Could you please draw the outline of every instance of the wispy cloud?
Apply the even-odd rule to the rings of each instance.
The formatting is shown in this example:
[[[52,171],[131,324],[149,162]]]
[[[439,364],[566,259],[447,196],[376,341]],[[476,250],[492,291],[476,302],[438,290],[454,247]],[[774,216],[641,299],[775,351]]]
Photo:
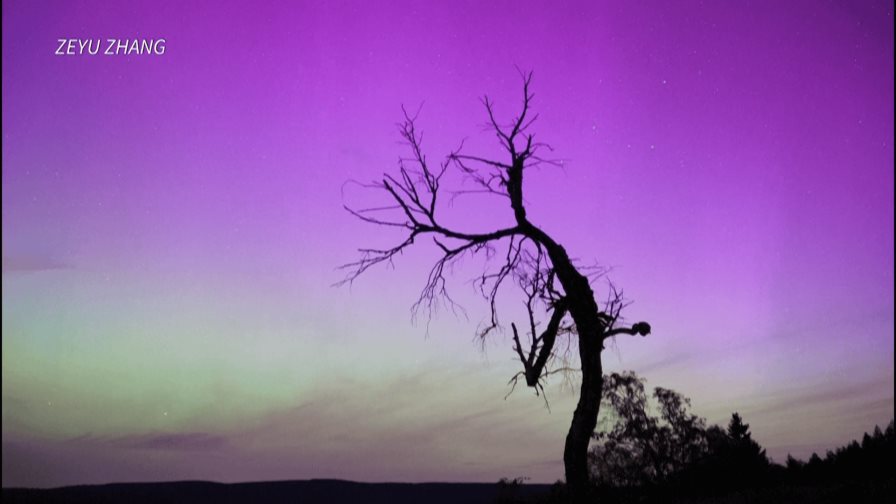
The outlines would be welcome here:
[[[188,433],[176,433],[148,434],[118,438],[115,442],[137,449],[144,449],[178,451],[211,450],[223,448],[228,444],[227,437],[208,433],[196,432]]]
[[[637,372],[643,376],[646,376],[653,372],[673,367],[693,359],[693,355],[684,353],[682,353],[661,358],[638,367]]]
[[[567,414],[549,414],[541,398],[527,395],[524,390],[503,401],[503,389],[484,391],[474,386],[481,378],[471,369],[431,369],[417,373],[409,373],[371,385],[348,380],[335,382],[302,399],[299,405],[265,413],[223,430],[189,429],[121,435],[87,434],[63,441],[13,436],[4,439],[4,472],[4,484],[38,484],[102,483],[124,478],[129,480],[198,479],[233,481],[334,477],[371,481],[496,481],[502,477],[529,476],[535,481],[552,482],[562,474],[562,447],[568,420]],[[552,407],[565,413],[573,408],[569,397],[553,397]],[[24,463],[48,468],[45,474],[35,475],[21,469]],[[251,467],[240,461],[252,460]]]
[[[844,401],[857,402],[878,402],[887,399],[879,399],[883,395],[892,397],[892,385],[882,380],[874,380],[857,383],[843,384],[832,387],[828,384],[820,384],[814,387],[802,387],[784,390],[771,396],[769,400],[750,409],[751,413],[757,415],[771,413],[780,414],[787,411],[796,410],[805,410],[815,407],[823,407]]]
[[[71,265],[56,261],[45,257],[37,256],[8,256],[4,255],[2,258],[2,271],[5,273],[25,273],[67,269],[71,268]]]

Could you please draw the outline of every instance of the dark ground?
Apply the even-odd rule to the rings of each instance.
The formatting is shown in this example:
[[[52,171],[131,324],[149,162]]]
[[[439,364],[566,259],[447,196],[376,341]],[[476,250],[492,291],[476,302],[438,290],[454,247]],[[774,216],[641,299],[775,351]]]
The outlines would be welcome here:
[[[564,499],[550,496],[550,485],[514,485],[510,487],[487,483],[360,483],[338,480],[308,480],[225,484],[197,481],[154,483],[128,483],[75,486],[47,489],[2,488],[3,503],[88,503],[92,504],[125,503],[131,504],[158,503],[258,503],[343,504],[352,503],[375,504],[509,504],[534,503],[557,504]],[[605,495],[597,501],[619,504],[645,503],[692,504],[739,504],[762,503],[792,504],[893,503],[893,478],[884,483],[835,483],[808,485],[777,485],[769,487],[746,489],[708,496],[678,496],[666,493],[625,497],[618,495]]]
[[[159,483],[133,483],[75,486],[47,489],[2,488],[3,503],[56,503],[87,504],[126,503],[130,504],[185,503],[274,503],[331,504],[353,503],[376,504],[446,504],[450,503],[491,504],[499,497],[499,486],[492,483],[428,483],[418,484],[396,483],[360,483],[337,480],[309,480],[226,484],[210,482],[194,481]],[[550,485],[533,485],[517,489],[517,496],[531,496],[548,493]]]

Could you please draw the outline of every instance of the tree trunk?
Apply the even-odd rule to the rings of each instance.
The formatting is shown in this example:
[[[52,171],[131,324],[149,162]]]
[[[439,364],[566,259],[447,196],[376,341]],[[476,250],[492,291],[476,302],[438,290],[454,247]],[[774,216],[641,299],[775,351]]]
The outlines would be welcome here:
[[[599,326],[593,329],[578,326],[580,356],[582,368],[582,380],[579,399],[566,439],[564,453],[565,474],[568,487],[574,502],[582,502],[589,491],[589,474],[587,458],[590,442],[596,426],[601,401],[603,382]]]
[[[579,350],[582,372],[582,381],[579,400],[566,439],[564,451],[564,459],[566,482],[574,502],[582,502],[586,499],[589,487],[588,450],[597,421],[602,394],[603,380],[601,356],[604,327],[598,315],[599,311],[594,295],[587,278],[576,269],[570,260],[564,248],[536,229],[534,233],[546,247],[558,277],[564,288],[569,312],[577,329]]]

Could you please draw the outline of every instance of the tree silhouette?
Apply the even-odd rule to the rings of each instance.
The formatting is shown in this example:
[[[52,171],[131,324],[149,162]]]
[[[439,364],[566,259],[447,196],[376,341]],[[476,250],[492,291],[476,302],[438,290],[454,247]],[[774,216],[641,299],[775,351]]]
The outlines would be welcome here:
[[[768,459],[765,451],[756,441],[752,439],[752,435],[749,429],[749,424],[744,423],[742,417],[736,412],[734,412],[728,426],[728,435],[730,442],[730,446],[733,451],[734,455],[738,460],[742,460],[746,468],[755,467],[763,467],[768,465]]]
[[[707,424],[705,419],[689,412],[690,400],[675,391],[660,387],[654,388],[652,396],[655,407],[651,406],[642,378],[628,371],[605,376],[604,397],[606,418],[602,422],[604,429],[595,433],[596,442],[590,452],[592,468],[595,472],[595,481],[602,496],[626,502],[667,502],[670,495],[718,494],[748,487],[760,487],[771,483],[786,471],[783,466],[772,467],[764,450],[752,437],[748,426],[737,412],[733,414],[727,428]],[[799,464],[795,459],[787,462],[792,466]]]
[[[734,412],[729,422],[728,429],[728,436],[734,441],[740,443],[748,443],[751,438],[751,434],[749,431],[749,424],[745,424],[738,412]]]
[[[584,496],[588,482],[588,447],[596,424],[603,387],[601,355],[605,340],[620,334],[647,336],[651,328],[645,321],[624,327],[621,313],[626,304],[620,292],[611,287],[605,303],[601,307],[592,288],[595,271],[574,262],[561,244],[529,219],[524,197],[524,175],[535,166],[559,164],[540,155],[550,147],[535,140],[530,128],[537,117],[532,112],[531,73],[523,75],[523,95],[521,111],[509,124],[503,124],[497,119],[493,102],[486,96],[483,100],[490,129],[494,132],[506,157],[500,160],[463,153],[463,144],[437,165],[432,165],[424,154],[421,135],[416,126],[416,117],[405,112],[398,130],[410,148],[411,156],[400,160],[397,175],[385,174],[381,181],[360,185],[386,193],[388,204],[363,209],[345,208],[364,222],[401,230],[404,238],[392,247],[377,249],[364,247],[358,260],[342,266],[347,272],[344,282],[351,282],[373,266],[387,263],[424,238],[430,238],[439,251],[414,308],[431,310],[438,299],[454,304],[446,289],[446,272],[462,258],[479,254],[500,258],[496,268],[487,268],[474,282],[490,307],[490,320],[478,333],[483,338],[500,328],[496,299],[503,284],[514,284],[522,292],[528,316],[522,331],[512,322],[513,349],[524,369],[510,380],[515,384],[520,377],[537,392],[543,388],[543,381],[552,371],[551,364],[557,357],[557,338],[565,335],[577,346],[581,372],[581,384],[579,398],[565,442],[564,459],[566,480],[574,496]],[[448,194],[441,184],[448,170],[456,170],[477,187],[476,192],[504,199],[509,206],[509,225],[489,232],[472,232],[451,227],[442,216]],[[563,224],[573,225],[578,217],[570,214]]]
[[[596,444],[592,448],[590,454],[592,468],[595,472],[595,481],[600,485],[618,488],[642,487],[667,482],[671,477],[688,468],[707,454],[707,440],[705,420],[689,412],[690,400],[673,390],[656,387],[652,395],[658,404],[659,416],[651,414],[643,379],[630,372],[614,373],[605,377],[604,400],[613,420],[610,428],[595,433]]]

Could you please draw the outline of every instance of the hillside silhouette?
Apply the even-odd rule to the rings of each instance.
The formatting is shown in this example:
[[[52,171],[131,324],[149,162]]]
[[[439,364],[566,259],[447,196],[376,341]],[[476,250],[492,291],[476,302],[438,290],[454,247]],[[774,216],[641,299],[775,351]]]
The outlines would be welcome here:
[[[334,504],[349,503],[389,504],[417,504],[421,503],[448,504],[460,503],[489,504],[501,499],[502,486],[488,483],[363,483],[340,480],[320,480],[241,483],[228,484],[200,481],[149,483],[133,483],[74,486],[51,489],[2,489],[3,503],[51,503],[96,504],[111,503],[148,504],[176,502],[233,504],[240,503],[272,503]],[[530,499],[547,493],[550,485],[526,485],[513,491],[515,497]]]

